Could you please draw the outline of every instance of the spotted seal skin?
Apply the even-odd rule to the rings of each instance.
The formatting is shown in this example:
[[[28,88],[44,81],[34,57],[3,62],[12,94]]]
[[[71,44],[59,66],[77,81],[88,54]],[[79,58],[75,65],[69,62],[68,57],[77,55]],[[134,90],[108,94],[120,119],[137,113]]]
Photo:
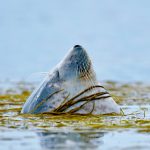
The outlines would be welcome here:
[[[40,85],[35,89],[31,95],[27,100],[22,109],[21,113],[28,113],[35,114],[52,111],[64,102],[64,98],[66,101],[73,97],[79,93],[92,86],[99,85],[99,83],[96,77],[96,75],[93,69],[92,63],[86,51],[83,47],[79,45],[75,45],[69,52],[61,62],[51,71],[49,73]],[[113,99],[112,97],[109,97],[104,99],[92,101],[89,102],[80,109],[77,113],[87,114],[88,113],[92,111],[93,114],[99,114],[116,113],[120,113],[120,109],[119,107]],[[101,88],[97,88],[89,92],[86,93],[81,97],[90,95],[99,92],[106,92],[106,91],[102,86]],[[76,105],[72,107],[77,107],[77,105]]]

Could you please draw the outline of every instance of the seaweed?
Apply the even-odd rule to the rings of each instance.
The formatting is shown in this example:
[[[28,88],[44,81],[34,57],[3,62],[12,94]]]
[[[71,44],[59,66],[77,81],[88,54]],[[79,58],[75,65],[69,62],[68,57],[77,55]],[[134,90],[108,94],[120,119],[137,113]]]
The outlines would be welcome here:
[[[85,128],[85,129],[89,128],[100,129],[110,129],[108,130],[120,129],[124,130],[133,128],[138,130],[140,132],[146,133],[150,133],[150,109],[149,105],[150,99],[148,92],[150,88],[144,85],[129,84],[128,87],[117,83],[112,85],[111,83],[104,83],[105,87],[110,90],[111,95],[116,101],[116,97],[118,98],[117,102],[121,105],[122,111],[123,109],[124,114],[119,114],[93,115],[91,114],[92,110],[87,114],[69,113],[66,111],[71,109],[69,108],[62,112],[50,112],[42,114],[20,114],[22,106],[26,99],[30,95],[31,90],[26,90],[25,92],[26,87],[23,88],[23,91],[18,89],[14,88],[19,93],[10,93],[12,94],[5,93],[0,95],[0,127],[5,128],[15,128],[19,129],[21,128],[26,129],[24,128],[31,129],[42,129],[47,130],[54,129],[54,127],[60,128],[67,127],[72,128],[76,130]],[[75,96],[72,102],[75,102],[84,97],[84,94],[80,93]],[[69,94],[60,105],[64,105],[69,100]],[[82,104],[89,101],[84,101],[77,104]],[[67,106],[63,106],[64,109]],[[30,86],[33,87],[33,85]],[[93,107],[94,109],[94,104]],[[136,105],[136,110],[135,108]]]
[[[72,113],[70,114],[75,113],[81,109],[88,103],[93,101],[105,99],[111,97],[108,92],[99,92],[86,96],[80,97],[85,94],[86,94],[86,93],[91,91],[96,88],[103,88],[102,86],[96,85],[97,86],[92,86],[86,89],[79,93],[75,96],[67,101],[65,100],[70,96],[68,95],[60,105],[52,111],[52,113],[56,112],[55,113],[59,112],[58,113],[63,112]],[[76,105],[76,104],[80,104],[79,103],[81,104],[77,107],[71,109],[70,108]],[[94,107],[94,102],[93,104],[93,109],[89,112],[91,113],[93,112],[95,105]],[[70,109],[71,110],[67,111],[68,109]]]

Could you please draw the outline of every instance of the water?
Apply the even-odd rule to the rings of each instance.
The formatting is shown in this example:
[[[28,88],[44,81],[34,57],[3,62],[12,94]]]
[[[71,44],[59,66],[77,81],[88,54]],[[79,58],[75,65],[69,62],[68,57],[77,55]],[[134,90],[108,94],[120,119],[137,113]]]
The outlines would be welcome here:
[[[51,0],[44,0],[44,2],[40,0],[0,0],[0,51],[1,55],[0,60],[0,67],[1,71],[0,76],[0,80],[8,78],[12,80],[26,80],[33,73],[44,71],[48,71],[59,62],[69,49],[75,44],[82,44],[88,51],[93,60],[94,66],[99,80],[111,80],[131,82],[136,81],[150,82],[150,63],[149,59],[150,51],[150,45],[149,41],[150,37],[150,32],[149,28],[150,24],[150,8],[149,10],[150,1],[148,0],[140,1],[142,0],[128,0],[124,1],[116,0],[104,0],[106,1],[98,0],[77,0],[73,2],[69,0],[62,1],[58,0],[53,1]]]
[[[150,148],[150,107],[149,103],[150,99],[150,96],[148,92],[150,90],[150,86],[143,84],[139,83],[129,84],[122,84],[114,82],[104,82],[103,85],[110,91],[112,95],[115,99],[120,105],[125,115],[98,115],[94,116],[90,115],[70,115],[68,114],[64,115],[40,114],[38,115],[20,114],[20,112],[22,105],[30,93],[30,91],[37,85],[23,82],[15,83],[10,87],[11,83],[9,83],[9,88],[8,87],[3,90],[0,96],[0,149],[4,149],[9,150],[10,148],[15,150],[24,149],[35,149],[39,150],[46,149],[89,149],[98,150],[102,149],[107,150],[112,149],[125,150],[136,149],[149,150]]]
[[[150,37],[150,17],[149,0],[128,0],[124,1],[116,0],[107,0],[103,1],[99,0],[80,0],[72,1],[68,0],[62,1],[42,0],[0,0],[0,99],[0,149],[8,150],[13,149],[17,150],[24,149],[35,150],[52,149],[73,149],[114,150],[150,150],[150,93],[149,95],[150,87],[150,63],[149,59]],[[59,62],[66,53],[74,44],[80,44],[87,49],[90,56],[91,56],[98,79],[111,93],[117,102],[122,108],[125,115],[118,116],[108,115],[103,116],[55,115],[46,114],[42,115],[21,115],[20,111],[24,102],[36,85],[41,78],[37,75],[31,76],[31,74],[48,71]],[[108,81],[103,83],[104,80]]]
[[[15,131],[7,130],[9,131],[3,131],[0,144],[1,142],[1,149],[7,149],[9,150],[11,148],[12,150],[19,149],[35,149],[39,150],[46,149],[63,149],[68,150],[73,149],[82,150],[86,149],[89,150],[91,149],[98,150],[102,149],[107,150],[111,149],[114,150],[118,149],[133,150],[143,149],[146,150],[150,148],[150,141],[149,136],[150,135],[146,134],[137,133],[133,131],[112,131],[108,132],[99,130],[86,130],[83,132],[77,131],[79,132],[72,132],[74,131],[66,132],[54,131],[50,132],[38,131],[34,132],[22,131],[13,132]],[[19,136],[15,137],[17,133]],[[14,137],[13,139],[11,138]]]

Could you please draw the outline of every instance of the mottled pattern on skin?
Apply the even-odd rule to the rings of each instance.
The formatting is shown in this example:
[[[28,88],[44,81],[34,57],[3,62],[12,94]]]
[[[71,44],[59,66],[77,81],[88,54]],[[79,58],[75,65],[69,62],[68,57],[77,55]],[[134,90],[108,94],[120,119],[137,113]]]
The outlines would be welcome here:
[[[22,112],[23,113],[36,113],[51,112],[65,101],[67,101],[79,93],[92,86],[98,85],[99,84],[95,73],[93,69],[92,63],[85,49],[80,46],[81,45],[75,45],[69,52],[65,57],[48,75],[44,80],[40,86],[34,91],[28,99],[23,107]],[[101,114],[112,113],[112,112],[116,113],[120,113],[120,109],[113,99],[110,96],[109,98],[97,100],[88,103],[82,107],[83,108],[76,113],[82,113],[84,114],[89,113],[92,111],[93,114]],[[85,93],[81,96],[79,97],[87,96],[100,92],[106,92],[105,88],[100,87],[102,88],[97,88]],[[76,107],[82,104],[83,103],[79,103],[66,110],[67,111]]]

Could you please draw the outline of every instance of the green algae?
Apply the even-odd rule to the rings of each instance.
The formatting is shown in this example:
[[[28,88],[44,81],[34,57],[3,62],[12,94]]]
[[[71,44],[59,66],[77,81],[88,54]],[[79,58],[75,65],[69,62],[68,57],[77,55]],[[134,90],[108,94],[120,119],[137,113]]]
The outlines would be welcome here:
[[[92,114],[86,115],[56,114],[52,114],[48,113],[35,115],[27,114],[20,114],[22,106],[30,94],[32,88],[26,88],[26,84],[21,84],[21,89],[19,85],[13,94],[14,90],[8,89],[0,95],[0,127],[9,128],[25,129],[23,128],[32,129],[42,129],[59,128],[68,127],[76,129],[84,128],[107,129],[129,129],[133,128],[138,129],[139,132],[149,132],[150,124],[150,106],[149,108],[150,97],[149,93],[150,88],[149,86],[137,83],[131,84],[121,84],[114,82],[105,82],[104,85],[109,91],[112,95],[116,101],[116,102],[120,104],[124,114],[120,115],[111,114],[107,115],[90,115]],[[32,87],[34,85],[30,84]]]

